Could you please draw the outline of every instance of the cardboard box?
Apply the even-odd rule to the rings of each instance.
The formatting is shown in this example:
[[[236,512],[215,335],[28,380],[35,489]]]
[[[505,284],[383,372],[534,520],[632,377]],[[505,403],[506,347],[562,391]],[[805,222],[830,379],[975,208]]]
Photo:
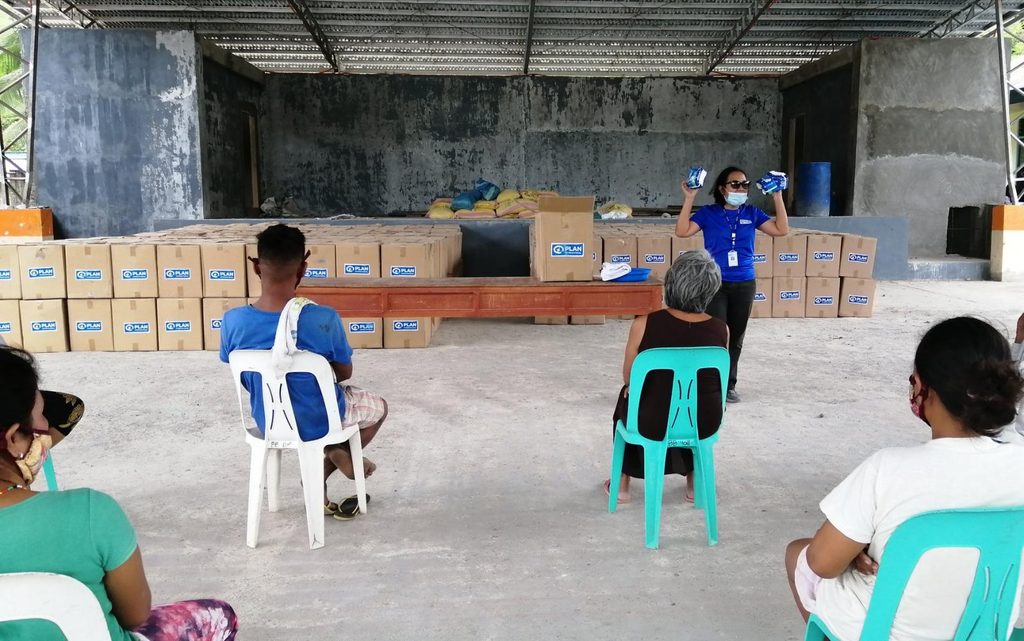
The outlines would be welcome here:
[[[256,275],[254,266],[251,259],[257,257],[257,244],[245,244],[247,295],[249,297],[253,297],[258,298],[261,294],[261,279]]]
[[[838,313],[840,317],[872,317],[875,299],[876,287],[876,281],[871,279],[849,278],[843,278],[842,283]]]
[[[220,345],[221,326],[224,315],[228,310],[247,305],[245,298],[207,298],[202,300],[203,334],[203,343],[207,351],[219,351]]]
[[[66,298],[66,291],[64,249],[62,245],[51,244],[49,245],[30,245],[18,247],[18,260],[21,271],[20,282],[22,298],[27,300],[58,299]]]
[[[67,322],[65,306],[65,299],[52,299],[48,300],[20,300],[20,310],[22,330],[22,345],[25,350],[35,353],[66,352],[68,348]]]
[[[113,295],[110,245],[98,244],[67,244],[65,248],[67,299],[110,299]]]
[[[400,318],[384,318],[384,324],[383,343],[384,347],[389,349],[398,348],[421,348],[429,346],[432,335],[432,325],[430,317],[404,317]]]
[[[416,242],[387,242],[380,245],[380,268],[383,278],[436,278],[435,248],[432,244]]]
[[[156,351],[158,347],[157,316],[155,300],[150,298],[140,299],[117,299],[111,300],[114,350],[120,352],[149,351]]]
[[[807,249],[807,236],[794,234],[781,237],[775,237],[772,240],[774,261],[772,272],[774,278],[787,277],[805,277]]]
[[[531,269],[533,276],[539,280],[548,282],[571,281],[590,281],[593,277],[592,245],[594,241],[593,207],[594,197],[541,197],[539,210],[532,225],[533,239]]]
[[[593,270],[592,274],[595,279],[599,278],[603,265],[603,236],[595,232],[593,244],[588,248],[590,252],[592,260]],[[531,226],[530,231],[531,261],[532,264],[532,248],[535,242],[535,237],[534,230]]]
[[[805,317],[810,318],[834,318],[838,317],[839,304],[840,278],[820,278],[812,277],[806,279],[806,296]]]
[[[160,351],[182,351],[203,350],[202,313],[200,298],[159,298],[156,305],[157,311],[157,327],[158,347]]]
[[[775,318],[802,318],[805,314],[805,307],[806,279],[802,277],[773,277],[773,286],[772,315]]]
[[[156,249],[155,245],[139,244],[115,244],[110,247],[113,278],[113,294],[115,298],[156,298],[158,294],[158,277],[156,255]]]
[[[21,298],[21,273],[18,255],[18,247],[14,245],[0,245],[0,300],[16,300]]]
[[[111,306],[111,299],[73,299],[67,301],[68,323],[71,351],[114,351]]]
[[[346,241],[335,244],[336,258],[336,272],[339,278],[359,277],[364,278],[381,278],[381,244],[375,242],[359,241]]]
[[[157,245],[158,293],[160,298],[201,298],[203,294],[202,262],[200,249],[199,245]]]
[[[807,277],[828,278],[838,278],[842,253],[842,236],[833,234],[808,234],[807,239],[807,252],[806,273]]]
[[[240,243],[218,243],[201,245],[201,258],[203,270],[203,296],[214,298],[242,298],[246,297],[245,266],[245,245]]]
[[[569,321],[569,316],[539,316],[534,318],[534,324],[543,325],[567,325]]]
[[[877,238],[851,235],[844,235],[842,243],[842,258],[839,276],[846,278],[871,279],[873,275],[873,269],[877,247]]]
[[[769,278],[759,278],[755,280],[755,292],[754,299],[751,311],[751,318],[772,318],[773,283],[773,279]]]
[[[653,277],[663,280],[673,260],[672,247],[672,236],[637,237],[637,267],[650,269]]]
[[[342,321],[350,347],[357,349],[378,349],[383,347],[383,340],[384,318],[344,318]]]
[[[613,236],[605,235],[603,241],[603,263],[627,264],[633,267],[637,267],[638,242],[636,236],[612,235]]]
[[[755,274],[755,279],[769,279],[773,277],[774,255],[773,250],[774,246],[773,237],[761,232],[756,232],[753,259]]]
[[[0,300],[0,340],[7,345],[17,347],[21,347],[23,343],[22,332],[20,306],[20,301],[16,300]]]
[[[312,284],[337,277],[336,249],[333,244],[315,244],[306,246],[310,254],[307,263],[303,284]]]
[[[672,251],[672,261],[686,251],[692,251],[705,249],[704,241],[702,233],[688,238],[683,238],[675,236],[671,237]]]
[[[570,325],[604,325],[606,321],[606,317],[602,315],[583,315],[577,316],[575,315],[570,317],[569,321]]]

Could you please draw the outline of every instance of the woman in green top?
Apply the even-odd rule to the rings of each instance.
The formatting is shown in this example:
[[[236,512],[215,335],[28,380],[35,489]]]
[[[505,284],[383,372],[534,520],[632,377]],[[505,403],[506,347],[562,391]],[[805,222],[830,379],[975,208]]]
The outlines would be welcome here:
[[[190,601],[152,608],[150,592],[134,530],[118,504],[106,494],[89,489],[36,493],[29,488],[45,460],[46,450],[64,437],[48,424],[32,355],[10,347],[0,347],[0,530],[3,534],[3,553],[0,557],[0,573],[43,572],[62,574],[78,580],[92,591],[105,615],[112,641],[233,641],[237,633],[237,619],[229,604],[213,600]],[[36,619],[0,623],[0,640],[29,639],[44,641],[65,639],[54,624]]]

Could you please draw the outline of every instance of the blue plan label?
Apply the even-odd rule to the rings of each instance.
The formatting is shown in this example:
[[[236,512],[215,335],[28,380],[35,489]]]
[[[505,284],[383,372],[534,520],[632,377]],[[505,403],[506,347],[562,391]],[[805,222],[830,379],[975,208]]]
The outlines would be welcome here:
[[[393,323],[393,331],[418,331],[419,327],[419,320],[395,320]]]
[[[550,252],[550,257],[582,257],[585,255],[584,250],[584,243],[568,243],[564,242],[562,243],[551,243]]]
[[[349,332],[355,334],[359,334],[374,333],[376,330],[376,322],[349,322],[348,324]]]
[[[346,263],[344,266],[344,273],[347,275],[368,275],[371,273],[369,264],[360,264]]]

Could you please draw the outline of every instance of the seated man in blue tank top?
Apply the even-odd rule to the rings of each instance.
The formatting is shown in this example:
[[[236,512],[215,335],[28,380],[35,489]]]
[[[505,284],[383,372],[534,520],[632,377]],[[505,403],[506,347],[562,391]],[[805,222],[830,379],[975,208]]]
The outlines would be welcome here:
[[[230,310],[224,317],[221,332],[220,359],[226,363],[232,351],[240,349],[268,350],[273,347],[280,316],[289,300],[295,297],[297,287],[305,273],[307,254],[304,234],[298,229],[277,223],[257,235],[257,258],[251,259],[262,286],[261,296],[254,304]],[[347,384],[353,373],[352,350],[348,343],[340,317],[333,308],[307,303],[302,309],[297,322],[296,348],[322,355],[331,365],[337,379],[336,400],[345,425],[359,424],[363,448],[371,442],[387,416],[388,408],[386,401],[377,395]],[[300,437],[307,441],[323,437],[328,430],[326,409],[315,377],[310,374],[292,374],[287,379]],[[347,443],[325,447],[325,480],[336,468],[349,478],[354,478],[353,466]],[[250,393],[252,415],[260,430],[264,430],[263,394],[251,392],[260,389],[260,375],[246,372],[243,376],[243,385]],[[342,521],[357,514],[354,497],[339,505],[328,500],[325,490],[325,512]],[[364,456],[364,473],[368,477],[375,471],[376,465]]]

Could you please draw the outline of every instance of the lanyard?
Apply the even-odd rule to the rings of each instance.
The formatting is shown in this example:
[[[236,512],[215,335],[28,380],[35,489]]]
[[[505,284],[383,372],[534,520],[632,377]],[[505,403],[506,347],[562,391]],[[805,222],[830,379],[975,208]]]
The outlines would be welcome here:
[[[730,218],[727,209],[726,214],[727,221],[730,226],[732,250],[736,250],[737,233],[739,225],[740,216],[740,212],[738,209],[734,218]]]

